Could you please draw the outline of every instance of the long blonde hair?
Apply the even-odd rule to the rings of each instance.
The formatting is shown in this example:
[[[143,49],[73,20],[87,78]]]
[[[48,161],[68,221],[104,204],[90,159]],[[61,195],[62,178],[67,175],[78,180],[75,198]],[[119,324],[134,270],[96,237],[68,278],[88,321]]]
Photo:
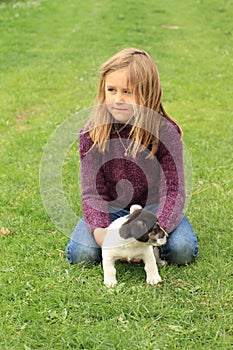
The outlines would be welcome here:
[[[105,102],[105,79],[107,75],[121,69],[127,68],[128,76],[128,83],[133,93],[133,95],[137,97],[138,105],[134,106],[138,113],[135,113],[130,135],[133,142],[131,150],[131,155],[135,157],[137,152],[149,147],[152,156],[156,153],[158,145],[158,133],[160,120],[162,116],[169,120],[172,120],[165,110],[162,104],[162,90],[158,71],[155,63],[149,54],[145,51],[134,48],[127,48],[118,52],[103,64],[100,70],[100,76],[99,87],[96,101],[96,105],[92,113],[89,125],[90,127],[90,136],[93,142],[93,147],[97,146],[100,152],[105,152],[108,147],[108,142],[113,126],[113,118],[107,109]]]

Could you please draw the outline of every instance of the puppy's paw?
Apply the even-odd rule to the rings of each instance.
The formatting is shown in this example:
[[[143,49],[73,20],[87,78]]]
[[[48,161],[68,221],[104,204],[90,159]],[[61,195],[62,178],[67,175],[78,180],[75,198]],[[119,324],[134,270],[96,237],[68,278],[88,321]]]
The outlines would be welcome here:
[[[166,260],[159,259],[155,261],[158,262],[156,263],[160,266],[167,266],[168,264]]]
[[[153,249],[154,255],[156,259],[156,263],[160,266],[164,266],[168,265],[167,261],[166,260],[162,260],[160,257],[160,253],[158,247],[154,247]]]
[[[117,280],[104,280],[104,285],[109,288],[115,287],[117,284]]]
[[[158,276],[148,277],[146,281],[147,281],[147,284],[151,285],[155,285],[159,283],[160,282],[162,282],[162,280],[160,276],[161,275],[156,275]]]

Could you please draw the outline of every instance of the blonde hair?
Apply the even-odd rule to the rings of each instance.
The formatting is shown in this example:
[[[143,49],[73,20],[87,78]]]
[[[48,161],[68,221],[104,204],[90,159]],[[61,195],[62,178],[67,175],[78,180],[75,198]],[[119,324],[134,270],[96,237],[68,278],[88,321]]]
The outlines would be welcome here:
[[[169,120],[172,120],[165,110],[162,104],[162,90],[158,71],[155,63],[148,53],[145,51],[134,48],[127,48],[118,52],[103,64],[100,70],[100,76],[99,87],[96,101],[96,105],[94,109],[89,123],[90,129],[90,136],[93,142],[93,147],[97,146],[100,152],[105,152],[108,147],[108,142],[113,126],[113,118],[107,109],[105,102],[105,79],[107,75],[121,69],[127,69],[128,77],[128,83],[132,91],[133,95],[137,97],[137,105],[133,106],[137,112],[134,116],[134,121],[130,132],[130,136],[132,140],[131,154],[134,158],[139,150],[141,151],[149,146],[151,151],[151,156],[156,153],[158,145],[158,133],[160,120],[162,116]]]

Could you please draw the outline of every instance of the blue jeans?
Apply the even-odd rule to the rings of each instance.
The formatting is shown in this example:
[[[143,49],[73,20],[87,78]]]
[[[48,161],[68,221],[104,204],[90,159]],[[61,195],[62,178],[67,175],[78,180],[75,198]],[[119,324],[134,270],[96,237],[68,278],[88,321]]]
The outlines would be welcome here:
[[[170,233],[166,244],[160,248],[160,255],[162,259],[167,261],[170,264],[175,264],[182,265],[193,262],[198,254],[198,242],[192,227],[187,218],[184,215],[181,221],[174,231]],[[84,218],[82,218],[77,225],[66,248],[66,258],[70,264],[75,264],[80,262],[89,263],[98,263],[102,261],[101,249],[94,239],[93,235],[89,232]],[[117,208],[110,208],[110,216],[112,221],[130,213],[126,210]],[[145,206],[147,209],[153,212],[156,212],[158,204]]]

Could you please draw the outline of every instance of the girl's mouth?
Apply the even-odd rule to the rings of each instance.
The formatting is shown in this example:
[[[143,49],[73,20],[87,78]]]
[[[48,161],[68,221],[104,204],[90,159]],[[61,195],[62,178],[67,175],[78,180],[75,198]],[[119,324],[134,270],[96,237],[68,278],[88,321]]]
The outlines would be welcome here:
[[[113,110],[123,112],[128,111],[128,109],[127,108],[117,107],[113,107]]]

